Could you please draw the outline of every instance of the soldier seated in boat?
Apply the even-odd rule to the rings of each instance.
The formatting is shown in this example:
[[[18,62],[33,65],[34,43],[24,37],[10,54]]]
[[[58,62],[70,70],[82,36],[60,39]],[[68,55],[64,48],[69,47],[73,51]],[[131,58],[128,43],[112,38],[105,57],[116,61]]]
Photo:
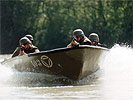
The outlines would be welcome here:
[[[99,43],[99,38],[98,34],[94,33],[91,33],[89,36],[89,38],[91,41],[92,46],[97,46],[106,47],[106,45]]]
[[[32,43],[31,42],[27,37],[24,37],[19,40],[19,44],[20,46],[16,48],[16,49],[13,54],[12,57],[20,56],[26,54],[36,52],[38,52],[38,48],[32,47]]]
[[[26,37],[31,41],[32,45],[31,44],[32,48],[37,48],[36,51],[37,52],[39,52],[39,49],[35,46],[33,44],[33,40],[34,40],[32,35],[29,34],[24,36]]]
[[[80,29],[77,29],[73,31],[73,39],[70,44],[67,45],[67,47],[78,47],[80,45],[91,45],[91,41],[85,36],[84,32]]]
[[[90,41],[91,39],[91,43],[93,46],[97,46],[100,45],[99,40],[99,38],[98,34],[94,33],[91,33],[89,36]]]

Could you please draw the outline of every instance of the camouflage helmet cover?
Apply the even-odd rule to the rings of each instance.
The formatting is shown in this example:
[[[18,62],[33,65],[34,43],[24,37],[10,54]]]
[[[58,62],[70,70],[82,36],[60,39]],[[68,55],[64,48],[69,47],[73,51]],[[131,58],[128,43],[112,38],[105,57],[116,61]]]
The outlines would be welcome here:
[[[73,35],[78,36],[84,36],[84,32],[80,29],[77,29],[73,31]]]
[[[32,44],[31,43],[31,41],[26,37],[24,37],[20,39],[19,42],[20,45],[24,45],[28,43]]]
[[[29,40],[33,41],[33,36],[31,35],[25,35],[25,38],[26,36]]]

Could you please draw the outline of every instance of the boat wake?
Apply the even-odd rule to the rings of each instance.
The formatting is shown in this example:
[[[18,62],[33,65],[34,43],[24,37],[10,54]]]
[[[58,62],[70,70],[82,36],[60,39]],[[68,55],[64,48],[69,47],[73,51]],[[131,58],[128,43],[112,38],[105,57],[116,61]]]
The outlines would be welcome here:
[[[60,86],[68,86],[83,85],[90,84],[96,82],[97,77],[98,75],[96,74],[100,72],[99,71],[90,75],[87,77],[83,79],[78,81],[74,81],[67,78],[68,77],[60,76],[45,74],[38,73],[28,72],[19,72],[12,69],[7,68],[6,66],[0,65],[0,86],[17,87],[43,87]]]
[[[39,73],[27,72],[18,72],[11,69],[7,68],[4,66],[0,65],[1,69],[0,67],[0,86],[6,86],[11,87],[9,86],[13,87],[11,86],[20,87],[37,87],[52,86],[61,86],[66,84],[68,84],[64,82],[67,80],[68,80],[68,79],[62,76],[58,76],[60,77],[54,75],[44,74]]]

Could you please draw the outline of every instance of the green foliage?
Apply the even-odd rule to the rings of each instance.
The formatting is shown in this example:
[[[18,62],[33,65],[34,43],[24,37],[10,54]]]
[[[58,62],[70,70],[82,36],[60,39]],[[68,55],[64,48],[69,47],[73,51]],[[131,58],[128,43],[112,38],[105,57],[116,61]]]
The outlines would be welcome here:
[[[34,43],[36,45],[41,49],[39,50],[44,50],[56,48],[65,46],[71,41],[72,37],[72,33],[74,29],[79,28],[81,28],[85,33],[88,37],[91,32],[95,32],[99,34],[100,38],[100,42],[108,45],[109,46],[113,46],[114,43],[122,43],[133,44],[132,26],[133,20],[133,15],[132,11],[133,3],[132,1],[126,1],[116,0],[118,1],[110,0],[112,1],[106,0],[36,0],[30,0],[32,1],[26,0],[18,0],[10,1],[5,0],[7,1],[1,1],[1,49],[2,53],[12,53],[16,47],[18,43],[19,39],[27,34],[31,34],[33,35],[35,40]],[[6,49],[9,48],[11,49]]]

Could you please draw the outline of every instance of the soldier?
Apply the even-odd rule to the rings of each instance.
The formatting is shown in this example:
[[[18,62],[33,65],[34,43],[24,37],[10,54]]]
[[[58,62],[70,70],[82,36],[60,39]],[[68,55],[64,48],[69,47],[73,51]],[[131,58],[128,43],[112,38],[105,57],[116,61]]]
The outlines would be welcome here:
[[[80,45],[91,45],[91,41],[85,36],[84,32],[80,29],[77,29],[73,31],[73,39],[70,44],[67,45],[67,47],[78,47]]]
[[[33,42],[34,40],[32,35],[25,35],[25,37],[27,37],[31,41],[32,45],[31,45],[31,49],[25,50],[26,53],[30,53],[32,49],[34,50],[35,49],[35,52],[39,52],[39,50],[38,47],[37,47],[33,45]],[[33,48],[35,48],[33,49]],[[30,51],[29,51],[30,50]]]
[[[31,53],[38,52],[38,48],[37,47],[33,47],[31,41],[26,37],[24,37],[19,40],[19,45],[13,53],[12,57],[21,56],[25,54]]]
[[[19,40],[19,45],[13,53],[12,57],[15,57],[20,55],[27,54],[24,52],[24,48],[25,49],[29,47],[29,44],[31,44],[31,42],[28,38],[24,37]]]
[[[98,34],[94,33],[91,33],[89,36],[89,38],[91,41],[92,46],[97,46],[106,47],[108,47],[104,44],[99,43],[99,38]]]
[[[91,44],[95,46],[99,44],[99,38],[98,34],[94,33],[91,33],[89,36],[90,41],[91,39]]]

